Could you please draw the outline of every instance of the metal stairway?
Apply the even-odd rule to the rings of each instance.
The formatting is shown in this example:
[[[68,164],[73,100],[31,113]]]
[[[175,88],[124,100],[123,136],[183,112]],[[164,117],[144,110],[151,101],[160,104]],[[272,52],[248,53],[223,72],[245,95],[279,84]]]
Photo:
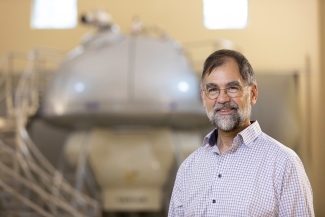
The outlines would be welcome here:
[[[38,149],[29,136],[26,127],[29,120],[38,110],[43,87],[48,76],[44,76],[44,72],[50,72],[54,64],[49,64],[50,60],[55,63],[59,62],[60,55],[47,50],[33,50],[26,55],[16,54],[7,54],[0,62],[0,161],[0,217],[37,217],[41,216],[52,217],[97,217],[101,216],[101,212],[100,205],[98,201],[89,197],[80,189],[75,189],[69,182],[64,179],[64,175],[59,171],[54,168]],[[13,62],[17,59],[24,60],[26,64],[18,63],[25,68],[23,73],[15,73]],[[15,84],[15,80],[19,80],[19,84]]]

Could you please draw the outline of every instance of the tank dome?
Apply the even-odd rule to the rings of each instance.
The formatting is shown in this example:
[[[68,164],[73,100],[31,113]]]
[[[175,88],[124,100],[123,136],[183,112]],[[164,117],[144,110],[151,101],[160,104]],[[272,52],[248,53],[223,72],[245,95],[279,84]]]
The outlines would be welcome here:
[[[172,40],[165,38],[158,38],[146,35],[131,35],[127,36],[109,31],[104,31],[90,37],[81,45],[70,52],[55,74],[47,88],[41,113],[47,119],[64,125],[92,125],[96,124],[113,125],[165,125],[179,127],[197,126],[207,124],[207,118],[200,101],[199,82],[181,48]]]

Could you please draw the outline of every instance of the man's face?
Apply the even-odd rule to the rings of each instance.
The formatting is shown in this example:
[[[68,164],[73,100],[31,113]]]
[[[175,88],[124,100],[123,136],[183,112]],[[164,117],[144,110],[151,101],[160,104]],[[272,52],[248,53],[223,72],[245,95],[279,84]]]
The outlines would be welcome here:
[[[238,85],[241,89],[237,97],[230,97],[226,94],[224,90],[220,90],[220,94],[217,98],[212,100],[208,98],[203,90],[201,88],[201,95],[204,107],[206,108],[207,114],[212,124],[214,124],[218,129],[226,132],[230,132],[235,130],[240,127],[244,127],[248,126],[250,122],[251,106],[256,103],[257,95],[257,88],[256,84],[251,87],[246,86],[245,87],[246,83],[242,77],[241,77],[237,63],[232,59],[228,59],[225,64],[221,66],[216,68],[212,71],[210,75],[205,75],[203,82],[203,89],[206,89],[208,85],[208,87],[214,87],[218,89],[224,89],[234,85]]]

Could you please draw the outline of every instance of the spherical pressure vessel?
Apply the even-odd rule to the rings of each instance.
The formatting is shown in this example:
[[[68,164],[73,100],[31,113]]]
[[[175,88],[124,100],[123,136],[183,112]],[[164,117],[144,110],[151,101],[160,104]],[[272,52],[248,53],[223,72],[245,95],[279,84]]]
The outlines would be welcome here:
[[[52,121],[67,125],[96,125],[100,124],[107,125],[161,125],[179,127],[194,127],[207,124],[207,119],[200,101],[199,82],[180,46],[169,38],[160,38],[147,35],[131,35],[127,36],[107,30],[93,35],[82,44],[70,52],[55,74],[47,88],[45,95],[43,108],[41,110],[42,115]]]

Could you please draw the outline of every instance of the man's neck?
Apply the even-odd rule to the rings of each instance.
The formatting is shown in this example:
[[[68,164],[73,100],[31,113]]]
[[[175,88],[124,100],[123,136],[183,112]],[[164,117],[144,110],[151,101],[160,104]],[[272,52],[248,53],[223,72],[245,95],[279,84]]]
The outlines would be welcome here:
[[[216,143],[216,144],[218,147],[221,155],[223,153],[232,147],[232,144],[233,140],[237,135],[240,132],[246,128],[250,125],[250,121],[249,121],[245,123],[240,127],[234,130],[229,132],[223,131],[219,129],[218,130],[218,137]]]

